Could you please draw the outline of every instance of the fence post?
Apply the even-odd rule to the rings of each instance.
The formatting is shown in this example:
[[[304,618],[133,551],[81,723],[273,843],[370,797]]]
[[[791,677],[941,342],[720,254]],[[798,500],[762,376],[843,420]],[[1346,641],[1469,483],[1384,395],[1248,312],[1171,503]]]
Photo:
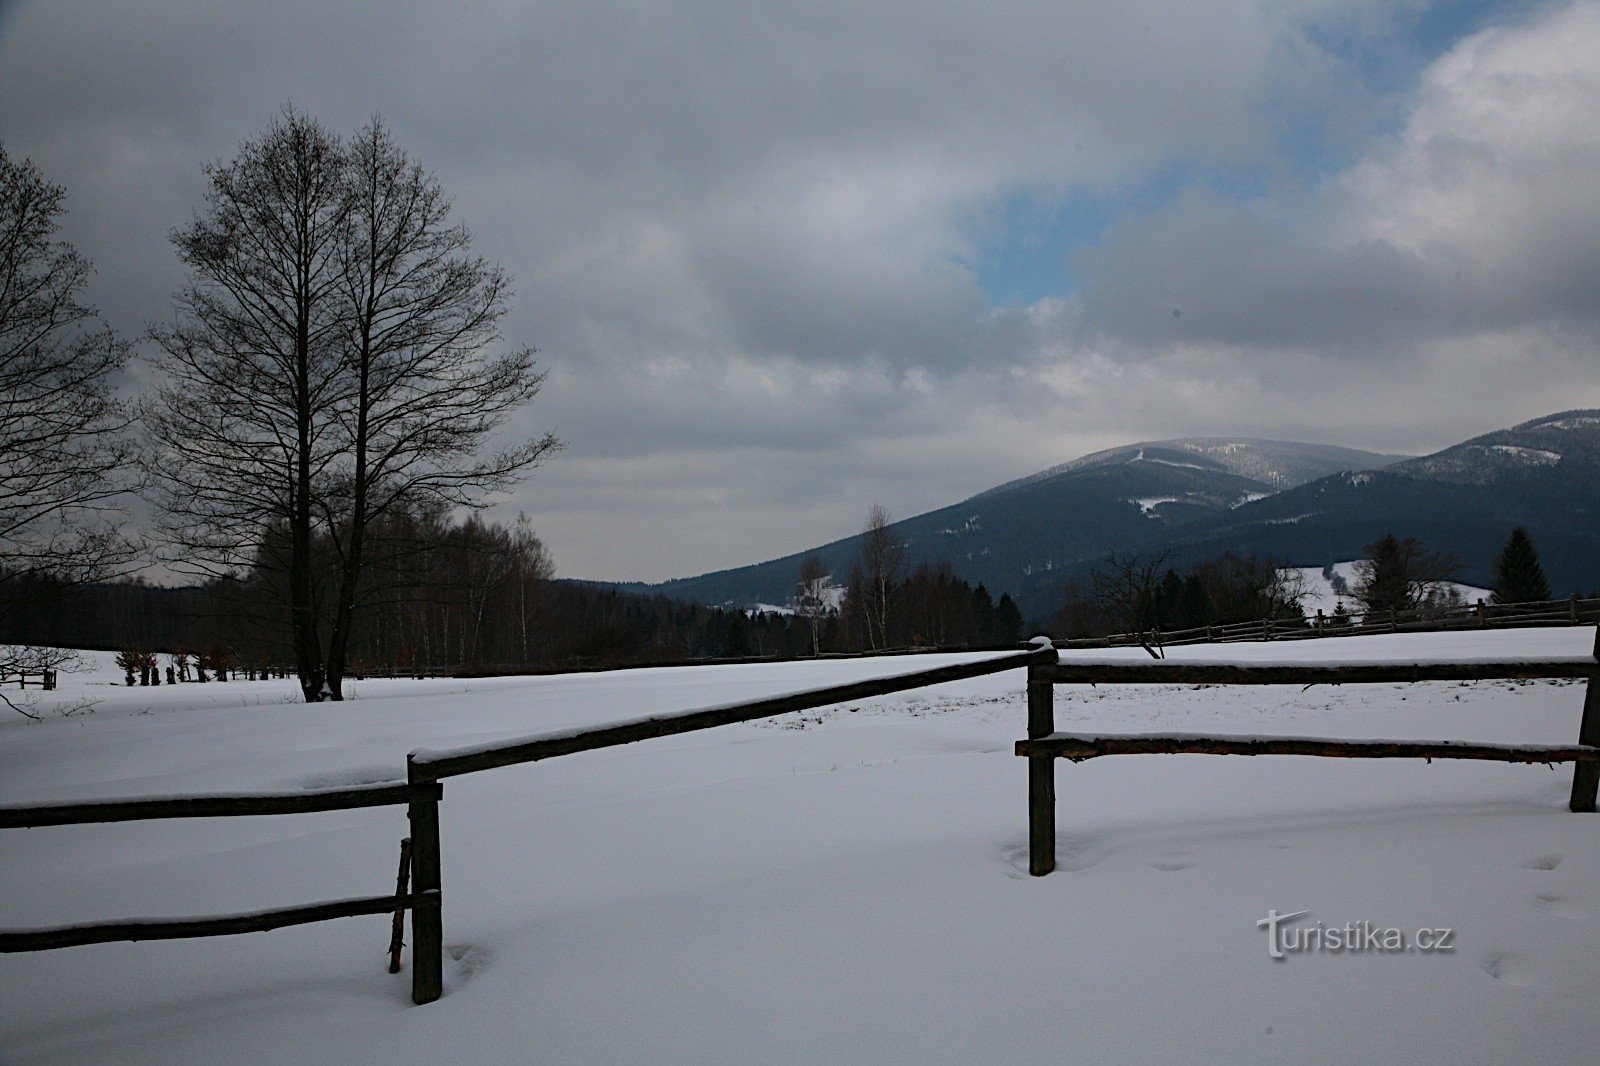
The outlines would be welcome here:
[[[1594,812],[1596,807],[1597,788],[1600,788],[1600,762],[1576,762],[1569,809],[1575,812]],[[1600,745],[1600,677],[1591,676],[1586,687],[1586,693],[1578,740],[1579,745]],[[1600,660],[1600,626],[1596,626],[1595,657]]]
[[[1569,619],[1571,624],[1576,625],[1578,621],[1577,598],[1576,592],[1569,597]]]
[[[442,994],[442,893],[438,905],[412,906],[412,924],[413,1002],[420,1005],[437,1000]],[[408,811],[411,833],[411,866],[413,894],[419,896],[428,892],[441,893],[441,876],[438,799],[411,801]],[[407,760],[407,779],[413,785],[436,782],[427,769],[419,769],[409,754]]]
[[[1056,865],[1055,788],[1055,759],[1051,756],[1036,756],[1028,758],[1029,778],[1029,873],[1034,876],[1043,876],[1054,870]],[[1027,668],[1028,722],[1028,737],[1035,740],[1054,733],[1053,702],[1053,685],[1042,663],[1030,663]]]
[[[1478,628],[1486,628],[1486,607],[1484,599],[1480,597],[1476,600],[1475,611]]]

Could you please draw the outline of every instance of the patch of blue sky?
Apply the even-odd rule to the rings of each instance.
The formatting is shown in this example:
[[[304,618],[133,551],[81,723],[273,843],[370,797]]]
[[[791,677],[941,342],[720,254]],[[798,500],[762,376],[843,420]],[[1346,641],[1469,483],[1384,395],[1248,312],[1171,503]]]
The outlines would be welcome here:
[[[1549,0],[1438,0],[1415,7],[1397,6],[1387,32],[1380,37],[1312,25],[1307,34],[1316,45],[1344,63],[1369,91],[1387,96],[1412,88],[1423,69],[1467,36],[1493,26],[1524,21],[1532,9],[1542,6]]]
[[[1073,252],[1096,244],[1114,223],[1155,213],[1187,192],[1198,190],[1243,201],[1263,194],[1270,177],[1269,167],[1257,166],[1224,168],[1175,161],[1149,173],[1139,181],[1113,189],[1093,187],[1050,188],[1031,186],[1011,189],[963,219],[962,228],[974,253],[963,265],[973,273],[990,307],[1026,306],[1045,298],[1067,296],[1077,287],[1070,261]]]
[[[1070,266],[1074,251],[1096,244],[1117,221],[1154,214],[1186,192],[1200,191],[1246,203],[1285,183],[1306,188],[1349,164],[1366,137],[1352,137],[1348,126],[1330,126],[1330,110],[1311,103],[1267,102],[1263,116],[1273,147],[1271,162],[1249,166],[1221,168],[1188,161],[1171,161],[1135,182],[1118,188],[1052,187],[1042,183],[1009,189],[971,213],[961,225],[974,252],[962,265],[971,270],[991,307],[1024,306],[1044,298],[1068,296],[1077,286]],[[1543,0],[1442,0],[1412,8],[1398,7],[1382,33],[1354,32],[1348,27],[1308,27],[1309,39],[1341,63],[1371,99],[1397,99],[1414,86],[1425,67],[1465,37],[1491,26],[1520,22]],[[1381,112],[1370,116],[1369,134],[1384,131],[1387,121]],[[1397,111],[1388,120],[1400,121]]]

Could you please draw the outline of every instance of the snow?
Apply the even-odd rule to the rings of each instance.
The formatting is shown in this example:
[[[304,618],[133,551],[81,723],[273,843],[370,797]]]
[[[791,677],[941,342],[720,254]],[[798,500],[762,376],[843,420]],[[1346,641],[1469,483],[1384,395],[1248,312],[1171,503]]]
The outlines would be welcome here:
[[[1539,449],[1510,445],[1499,444],[1490,446],[1490,450],[1524,462],[1530,465],[1548,466],[1558,464],[1562,458],[1560,453]]]
[[[821,1062],[1588,1061],[1600,1033],[1590,992],[1600,945],[1600,818],[1565,811],[1571,769],[1442,761],[1132,756],[1057,765],[1059,871],[1027,877],[1026,764],[1010,752],[1026,730],[1022,671],[449,780],[441,803],[447,994],[426,1008],[409,1004],[409,973],[385,973],[388,919],[376,916],[225,938],[107,945],[0,957],[0,1059],[8,1063]],[[101,660],[34,704],[47,720],[0,719],[0,802],[19,803],[165,793],[295,789],[397,777],[411,748],[452,747],[891,674],[968,658],[946,655],[464,680],[358,682],[344,704],[295,704],[292,680],[125,689]],[[0,925],[12,927],[281,907],[392,889],[404,810],[381,808],[293,816],[159,821],[1,831]],[[1168,731],[1568,744],[1576,735],[1583,685],[1559,681],[1269,688],[1124,685],[1055,689],[1057,728],[1078,732]],[[1593,629],[1557,629],[1350,637],[1328,642],[1172,648],[1174,661],[1551,657],[1590,653]],[[1260,921],[1270,912],[1311,911],[1306,921],[1455,930],[1456,951],[1440,954],[1321,953],[1271,960]]]
[[[1335,592],[1332,579],[1324,576],[1322,567],[1287,567],[1287,572],[1299,574],[1306,592],[1300,602],[1306,614],[1312,616],[1319,610],[1330,617],[1341,602],[1352,617],[1360,617],[1360,607],[1353,597],[1353,591],[1361,580],[1357,570],[1360,560],[1350,560],[1332,564],[1333,572],[1342,577],[1349,592],[1342,594]],[[1456,582],[1445,582],[1443,586],[1458,595],[1462,604],[1471,604],[1480,599],[1487,601],[1493,594],[1491,590]]]
[[[1210,468],[1203,465],[1159,458],[1146,457],[1142,452],[1129,462],[1140,461],[1180,468],[1194,469],[1203,471]]]
[[[1180,497],[1172,496],[1158,496],[1156,497],[1128,498],[1125,502],[1136,504],[1144,514],[1149,515],[1158,506],[1168,503],[1179,502]]]

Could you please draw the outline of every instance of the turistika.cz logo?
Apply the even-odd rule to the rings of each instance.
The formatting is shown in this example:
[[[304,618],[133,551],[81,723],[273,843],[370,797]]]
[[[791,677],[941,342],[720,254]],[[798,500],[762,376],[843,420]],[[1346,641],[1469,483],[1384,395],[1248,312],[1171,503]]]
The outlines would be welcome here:
[[[1332,925],[1319,921],[1311,925],[1295,924],[1310,914],[1309,910],[1281,913],[1273,909],[1255,924],[1267,931],[1269,956],[1276,961],[1285,960],[1289,955],[1318,953],[1341,954],[1452,953],[1455,949],[1455,930],[1447,928],[1422,928],[1413,932],[1393,927],[1379,926],[1364,920]]]

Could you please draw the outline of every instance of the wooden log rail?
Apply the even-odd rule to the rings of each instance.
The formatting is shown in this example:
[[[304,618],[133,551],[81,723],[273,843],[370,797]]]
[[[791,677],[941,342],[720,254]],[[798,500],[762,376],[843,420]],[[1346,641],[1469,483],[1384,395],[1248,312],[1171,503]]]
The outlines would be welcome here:
[[[436,809],[443,789],[437,781],[413,784],[378,784],[287,793],[227,794],[96,801],[73,803],[0,806],[0,828],[24,828],[165,818],[226,817],[307,813],[403,804]],[[440,893],[416,890],[411,893],[341,899],[233,915],[167,918],[139,918],[20,930],[0,929],[0,953],[23,952],[114,942],[203,937],[267,930],[351,916],[409,910],[414,914],[439,912]]]
[[[1546,764],[1600,760],[1600,747],[1466,743],[1450,741],[1352,740],[1312,737],[1234,737],[1178,733],[1101,735],[1095,734],[1055,733],[1039,739],[1017,741],[1015,754],[1025,757],[1065,758],[1074,762],[1111,755],[1184,754],[1241,755],[1292,755],[1343,758],[1404,758],[1481,760]]]
[[[1302,685],[1510,679],[1591,678],[1600,670],[1600,665],[1593,656],[1569,656],[1535,660],[1504,660],[1482,659],[1393,661],[1381,660],[1330,662],[1257,661],[1195,662],[1101,658],[1074,658],[1039,667],[1040,676],[1051,683],[1126,684]]]
[[[440,751],[414,751],[407,758],[407,780],[414,788],[450,777],[816,708],[1055,662],[1056,654],[1052,648],[1035,646],[1032,650],[721,706],[548,733],[515,740]],[[437,1000],[442,993],[442,916],[438,907],[412,909],[413,957],[413,1002],[421,1004]],[[442,879],[437,802],[413,803],[410,809],[412,841],[412,891],[419,894],[439,893]]]
[[[1039,877],[1056,867],[1055,759],[1064,758],[1076,762],[1103,756],[1141,754],[1294,755],[1347,758],[1444,758],[1529,763],[1573,762],[1574,774],[1569,810],[1593,813],[1600,788],[1600,632],[1597,628],[1594,654],[1529,660],[1485,659],[1400,661],[1279,661],[1183,662],[1074,657],[1062,662],[1037,662],[1028,667],[1028,738],[1016,743],[1016,754],[1029,760],[1030,873]],[[1221,736],[1183,733],[1106,735],[1059,733],[1054,730],[1053,685],[1062,684],[1299,685],[1541,679],[1584,678],[1588,681],[1576,746],[1467,743],[1444,740],[1351,740],[1334,738]]]
[[[408,778],[412,783],[443,778],[758,719],[992,674],[1054,660],[1054,652],[1046,648],[988,658],[721,706],[641,718],[599,726],[546,733],[522,739],[435,752],[420,749],[408,756]]]
[[[306,813],[402,804],[417,800],[440,799],[443,786],[390,783],[302,791],[289,793],[227,794],[122,799],[39,805],[0,805],[0,828],[21,828],[137,820],[197,817],[217,817]]]
[[[0,931],[0,952],[24,952],[114,942],[193,938],[263,931],[351,916],[388,913],[402,909],[439,909],[439,893],[412,894],[352,898],[234,915],[211,917],[143,918],[14,931]]]

